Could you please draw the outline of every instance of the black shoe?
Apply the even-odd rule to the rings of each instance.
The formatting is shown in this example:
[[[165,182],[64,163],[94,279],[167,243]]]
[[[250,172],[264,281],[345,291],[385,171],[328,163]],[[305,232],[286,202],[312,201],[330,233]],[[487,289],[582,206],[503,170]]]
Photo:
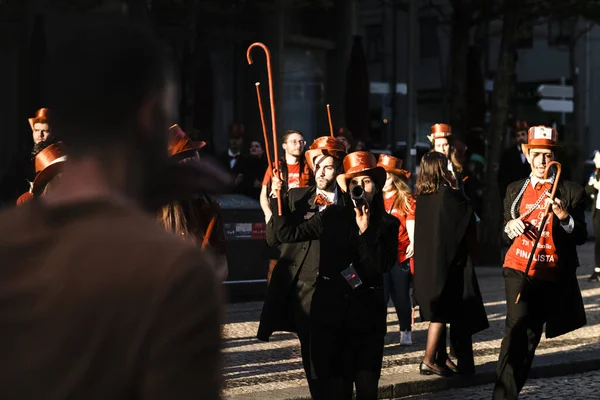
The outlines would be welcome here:
[[[437,375],[443,377],[448,377],[452,376],[452,371],[446,367],[441,367],[437,365],[431,366],[428,365],[423,362],[421,362],[419,368],[421,376],[422,375]]]
[[[448,360],[445,365],[450,371],[457,375],[471,375],[475,374],[475,368],[474,366],[464,367],[458,367],[455,363],[450,360]]]
[[[588,282],[600,282],[600,279],[597,273],[595,272],[594,271],[588,279]]]

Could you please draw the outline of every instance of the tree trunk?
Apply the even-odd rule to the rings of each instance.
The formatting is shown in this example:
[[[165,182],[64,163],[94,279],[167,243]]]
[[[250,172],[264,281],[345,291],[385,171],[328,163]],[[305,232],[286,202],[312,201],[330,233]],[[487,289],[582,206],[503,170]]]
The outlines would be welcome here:
[[[487,189],[484,196],[484,202],[480,236],[480,252],[483,264],[496,265],[501,262],[501,253],[500,249],[502,226],[502,205],[497,179],[501,155],[504,148],[503,144],[509,112],[509,104],[512,91],[512,77],[515,72],[516,64],[516,53],[515,42],[518,23],[518,0],[506,0],[507,11],[504,17],[498,66],[495,76],[491,104],[491,119],[489,129],[489,139],[487,149],[487,164],[486,177]]]
[[[448,94],[449,114],[449,122],[455,135],[464,139],[467,132],[467,95],[466,91],[467,85],[467,63],[469,46],[470,16],[466,14],[463,3],[454,6],[452,21],[451,52],[450,82]]]

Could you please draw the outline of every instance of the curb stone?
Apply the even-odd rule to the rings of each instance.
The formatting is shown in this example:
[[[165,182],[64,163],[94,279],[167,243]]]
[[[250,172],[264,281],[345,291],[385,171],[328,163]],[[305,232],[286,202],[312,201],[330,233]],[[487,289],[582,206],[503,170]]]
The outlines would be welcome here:
[[[495,363],[488,363],[477,367],[477,373],[472,376],[466,377],[459,376],[445,379],[432,376],[423,376],[416,373],[411,373],[383,376],[380,380],[378,399],[383,400],[391,400],[407,398],[420,395],[448,390],[478,386],[494,383],[496,378],[495,373]],[[600,370],[600,358],[591,358],[587,359],[555,364],[542,362],[542,365],[533,365],[528,379],[548,378],[582,373],[594,370]],[[273,390],[266,392],[257,392],[227,397],[223,397],[228,400],[253,400],[274,399],[297,400],[311,400],[307,386],[293,388]]]

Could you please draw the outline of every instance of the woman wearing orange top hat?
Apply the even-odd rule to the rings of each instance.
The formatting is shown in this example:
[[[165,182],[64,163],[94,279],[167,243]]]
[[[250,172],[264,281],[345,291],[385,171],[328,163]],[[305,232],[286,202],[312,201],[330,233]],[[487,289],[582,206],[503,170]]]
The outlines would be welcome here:
[[[377,165],[375,157],[370,152],[355,152],[346,156],[343,161],[344,173],[337,176],[338,197],[345,198],[344,204],[329,202],[324,198],[324,208],[305,221],[273,214],[273,228],[280,242],[290,243],[311,240],[319,240],[320,256],[316,286],[312,299],[310,335],[311,361],[314,372],[313,378],[322,383],[322,395],[317,399],[352,399],[355,385],[358,399],[376,399],[382,364],[387,310],[383,293],[383,274],[393,266],[397,258],[398,221],[385,212],[381,190],[385,182],[385,170]],[[310,160],[318,166],[326,156]],[[276,202],[271,200],[271,208],[276,207]],[[321,176],[316,172],[318,185]]]
[[[397,261],[390,271],[384,274],[385,293],[386,305],[391,295],[396,311],[400,327],[400,346],[407,346],[412,345],[412,305],[410,293],[411,280],[410,261],[414,254],[414,228],[415,220],[414,199],[410,188],[407,183],[410,173],[402,168],[403,161],[387,154],[380,154],[377,165],[385,169],[387,178],[383,187],[383,200],[386,212],[400,220],[398,239],[398,251]]]
[[[159,220],[167,230],[181,236],[185,239],[195,241],[200,247],[205,241],[205,235],[210,234],[207,243],[219,258],[218,262],[220,266],[218,273],[221,279],[225,280],[227,273],[227,265],[225,247],[225,234],[218,204],[210,196],[203,194],[197,194],[192,198],[173,202],[163,207],[159,212]],[[194,142],[188,136],[176,123],[169,130],[168,154],[173,159],[181,163],[185,163],[200,157],[198,151],[205,146],[205,142]]]
[[[457,150],[455,146],[455,140],[452,134],[451,126],[447,124],[436,124],[431,127],[431,135],[427,136],[432,144],[432,150],[444,154],[448,160],[448,169],[452,174],[457,183],[457,186],[460,191],[464,191],[463,186],[463,167],[458,158]]]

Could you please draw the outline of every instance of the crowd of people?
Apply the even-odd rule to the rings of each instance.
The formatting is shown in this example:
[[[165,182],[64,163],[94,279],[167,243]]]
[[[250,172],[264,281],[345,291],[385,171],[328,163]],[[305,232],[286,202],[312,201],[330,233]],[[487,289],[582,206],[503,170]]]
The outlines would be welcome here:
[[[283,158],[268,166],[261,142],[251,142],[249,156],[243,150],[244,126],[231,125],[228,151],[213,162],[202,157],[203,142],[193,141],[176,123],[177,80],[168,53],[152,36],[128,23],[90,24],[57,48],[51,61],[50,109],[40,109],[30,121],[35,142],[31,184],[15,207],[0,212],[0,296],[3,300],[1,323],[0,391],[9,399],[52,398],[219,399],[220,392],[222,300],[220,284],[227,276],[225,242],[218,204],[212,195],[232,191],[258,198],[265,215],[269,256],[268,286],[256,338],[267,342],[275,331],[295,332],[298,336],[307,382],[313,399],[352,399],[376,399],[382,366],[389,299],[394,303],[400,328],[400,346],[413,345],[411,331],[417,306],[421,320],[429,322],[426,347],[418,372],[445,378],[476,373],[472,336],[489,326],[473,263],[477,258],[477,206],[464,165],[450,126],[442,123],[431,126],[431,151],[422,156],[414,187],[401,159],[388,154],[375,155],[357,146],[347,129],[319,138],[308,146],[300,130],[287,130],[282,137]],[[587,323],[576,274],[578,263],[576,247],[586,241],[585,211],[587,196],[581,185],[547,174],[557,146],[557,130],[543,126],[524,127],[517,137],[519,152],[503,159],[524,177],[505,176],[504,233],[510,245],[503,263],[507,310],[506,329],[499,356],[493,399],[516,399],[527,378],[545,323],[547,338],[562,335]],[[598,197],[600,174],[594,173],[587,186],[590,193]],[[599,203],[596,199],[594,223],[600,225]],[[552,210],[546,224],[545,208]],[[600,268],[590,278],[598,279]]]

